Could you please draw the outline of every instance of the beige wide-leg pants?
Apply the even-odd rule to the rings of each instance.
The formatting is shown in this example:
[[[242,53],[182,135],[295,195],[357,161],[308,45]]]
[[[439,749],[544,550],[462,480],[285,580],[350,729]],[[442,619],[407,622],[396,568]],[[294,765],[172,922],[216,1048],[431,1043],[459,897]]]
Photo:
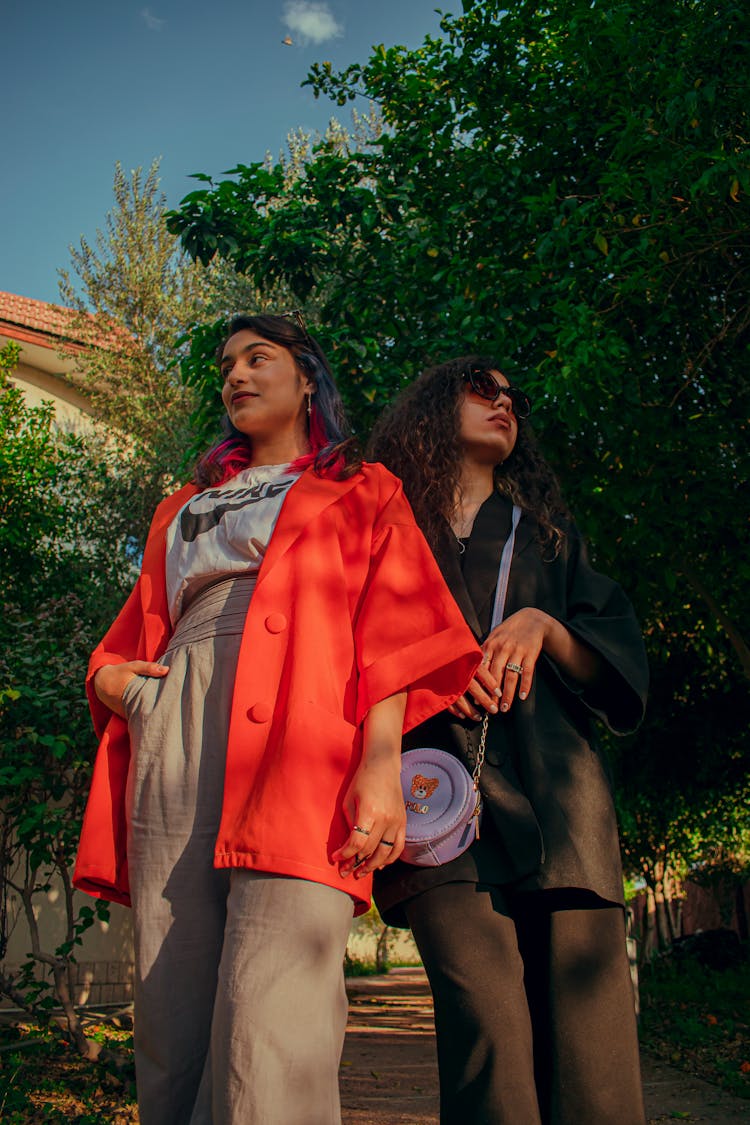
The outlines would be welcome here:
[[[354,904],[348,894],[319,884],[244,869],[218,870],[213,868],[213,850],[220,817],[230,705],[242,629],[253,585],[249,579],[225,580],[202,594],[183,615],[162,661],[171,668],[164,679],[138,677],[129,683],[124,694],[133,751],[128,787],[131,812],[128,852],[135,935],[135,1058],[141,1125],[338,1125],[340,1118],[337,1075],[347,1016],[342,964]]]

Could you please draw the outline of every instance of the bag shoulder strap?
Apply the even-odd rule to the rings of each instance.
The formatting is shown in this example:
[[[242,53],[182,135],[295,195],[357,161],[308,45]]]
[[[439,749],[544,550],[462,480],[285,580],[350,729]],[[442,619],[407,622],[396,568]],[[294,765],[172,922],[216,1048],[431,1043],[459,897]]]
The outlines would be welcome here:
[[[494,605],[490,627],[491,632],[503,619],[508,585],[516,534],[516,530],[522,514],[522,509],[514,503],[512,513],[511,530],[502,552],[499,569]]]
[[[503,549],[500,562],[495,598],[490,628],[490,632],[498,625],[503,618],[517,527],[522,514],[521,508],[514,503],[513,507],[510,533]],[[481,805],[479,797],[479,782],[482,768],[484,764],[489,715],[485,713],[483,720],[481,736],[472,776],[474,788],[477,793],[477,804],[475,810],[476,835],[479,836],[479,821],[478,816]]]

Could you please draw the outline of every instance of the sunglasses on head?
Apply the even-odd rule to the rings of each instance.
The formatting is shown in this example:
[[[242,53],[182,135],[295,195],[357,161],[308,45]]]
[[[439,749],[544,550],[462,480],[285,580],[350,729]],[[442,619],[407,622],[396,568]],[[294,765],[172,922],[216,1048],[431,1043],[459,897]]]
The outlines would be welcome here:
[[[502,396],[510,399],[513,413],[519,420],[528,418],[532,408],[531,401],[525,392],[516,387],[502,384],[491,372],[479,367],[474,366],[464,371],[462,378],[480,398],[493,402]]]
[[[278,313],[272,314],[293,321],[301,333],[305,338],[307,344],[312,348],[311,339],[301,309],[295,307],[295,309],[283,311]]]

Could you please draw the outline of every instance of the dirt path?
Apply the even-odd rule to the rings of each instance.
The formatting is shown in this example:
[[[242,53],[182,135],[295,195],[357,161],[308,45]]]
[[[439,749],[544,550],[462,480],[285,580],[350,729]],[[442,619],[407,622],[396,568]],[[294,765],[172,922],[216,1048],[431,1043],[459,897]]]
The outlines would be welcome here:
[[[346,981],[350,1000],[350,1018],[342,1060],[341,1077],[343,1125],[438,1125],[437,1077],[432,1020],[432,1004],[426,977],[421,969],[394,969],[385,977],[358,978]],[[739,1099],[644,1055],[643,1066],[646,1103],[651,1125],[681,1120],[726,1125],[750,1121],[750,1102]]]

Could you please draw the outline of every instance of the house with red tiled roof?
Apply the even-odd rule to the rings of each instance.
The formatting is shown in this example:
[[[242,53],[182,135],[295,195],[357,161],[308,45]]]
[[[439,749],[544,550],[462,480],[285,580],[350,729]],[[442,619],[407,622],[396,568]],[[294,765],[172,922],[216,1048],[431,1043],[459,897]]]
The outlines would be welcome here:
[[[91,426],[92,409],[76,378],[82,353],[96,343],[111,347],[118,334],[116,328],[108,340],[98,339],[94,329],[89,339],[83,340],[81,314],[71,309],[6,292],[0,292],[0,348],[11,340],[21,347],[20,362],[13,376],[14,382],[22,389],[29,405],[37,405],[46,400],[54,401],[57,421],[62,427],[80,430]]]

